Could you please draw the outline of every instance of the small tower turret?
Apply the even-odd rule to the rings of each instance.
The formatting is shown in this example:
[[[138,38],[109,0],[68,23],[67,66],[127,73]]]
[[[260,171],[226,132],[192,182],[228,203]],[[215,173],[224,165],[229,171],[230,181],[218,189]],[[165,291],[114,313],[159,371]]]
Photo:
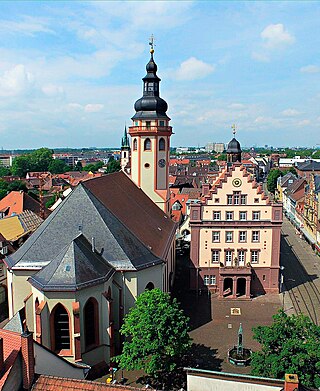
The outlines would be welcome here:
[[[234,137],[233,138],[229,143],[226,151],[227,155],[227,161],[228,165],[232,165],[232,163],[239,162],[241,162],[241,154],[242,152],[240,144],[236,139],[235,136],[236,132],[236,128],[235,125],[232,125],[232,129]]]
[[[129,138],[127,134],[127,130],[126,125],[124,129],[124,134],[121,141],[121,170],[125,172],[125,168],[130,161],[130,147]]]

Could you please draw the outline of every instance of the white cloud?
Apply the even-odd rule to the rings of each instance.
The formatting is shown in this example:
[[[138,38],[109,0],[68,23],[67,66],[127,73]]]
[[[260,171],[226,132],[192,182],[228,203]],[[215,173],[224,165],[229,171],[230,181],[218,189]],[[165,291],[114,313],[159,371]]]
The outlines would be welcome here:
[[[33,36],[37,33],[45,33],[56,34],[53,30],[48,27],[49,23],[45,18],[38,18],[30,16],[24,15],[21,21],[4,20],[0,20],[0,31],[7,33],[5,34],[12,33],[16,33],[28,35]]]
[[[83,110],[83,106],[81,104],[75,103],[69,103],[67,106],[68,109],[75,110]]]
[[[84,111],[87,112],[91,113],[93,112],[97,112],[101,111],[104,107],[104,105],[102,104],[87,104],[86,106],[85,104]]]
[[[311,124],[311,121],[309,119],[305,119],[299,122],[298,123],[299,126],[306,126]]]
[[[13,96],[17,96],[22,95],[30,91],[34,84],[34,76],[29,72],[28,72],[23,64],[18,64],[9,70],[5,71],[2,77],[0,77],[0,96],[7,96],[5,97]]]
[[[50,97],[53,97],[61,95],[64,93],[64,90],[62,86],[60,86],[53,84],[47,84],[42,87],[42,90],[44,94]]]
[[[292,117],[297,116],[301,114],[298,110],[290,108],[285,110],[281,112],[281,114],[286,117]]]
[[[215,66],[204,62],[195,58],[196,57],[191,57],[185,61],[181,63],[180,67],[176,70],[175,75],[178,80],[190,80],[188,81],[204,78],[210,74],[215,71]]]
[[[312,65],[306,65],[308,66],[301,67],[300,70],[303,73],[311,73],[309,74],[315,73],[319,73],[320,71],[320,66]]]
[[[286,30],[283,24],[279,23],[280,24],[271,24],[266,27],[261,33],[261,37],[263,40],[266,47],[271,49],[284,46],[285,45],[289,45],[294,43],[295,41],[295,37]]]

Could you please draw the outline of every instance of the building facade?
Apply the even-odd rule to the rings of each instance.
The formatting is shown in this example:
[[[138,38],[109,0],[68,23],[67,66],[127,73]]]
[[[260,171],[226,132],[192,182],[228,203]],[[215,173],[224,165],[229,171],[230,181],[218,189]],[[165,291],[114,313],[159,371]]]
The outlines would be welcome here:
[[[253,295],[278,291],[280,252],[280,235],[282,220],[282,203],[272,203],[264,193],[261,187],[246,170],[241,163],[241,152],[240,145],[235,138],[229,144],[228,166],[221,173],[211,188],[209,184],[203,184],[203,198],[201,203],[192,204],[190,214],[191,238],[191,250],[190,254],[192,265],[190,276],[190,285],[192,290],[198,290],[206,287],[213,291],[218,292],[220,297],[235,298],[239,297],[248,299]]]

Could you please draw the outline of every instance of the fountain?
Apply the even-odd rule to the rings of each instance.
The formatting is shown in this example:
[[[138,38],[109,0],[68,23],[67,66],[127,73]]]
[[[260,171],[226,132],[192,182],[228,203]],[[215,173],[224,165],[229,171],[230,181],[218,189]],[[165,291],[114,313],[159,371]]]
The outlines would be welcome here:
[[[243,331],[242,324],[241,322],[239,327],[238,334],[238,341],[237,346],[235,346],[228,351],[228,361],[232,364],[238,366],[246,366],[250,364],[251,357],[252,351],[249,349],[244,347],[243,344]]]

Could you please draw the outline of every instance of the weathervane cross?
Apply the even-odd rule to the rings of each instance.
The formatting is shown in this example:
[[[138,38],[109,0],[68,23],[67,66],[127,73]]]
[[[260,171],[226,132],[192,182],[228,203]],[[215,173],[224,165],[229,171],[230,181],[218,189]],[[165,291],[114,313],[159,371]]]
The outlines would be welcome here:
[[[236,134],[236,126],[234,123],[231,127],[234,135]]]
[[[155,47],[154,40],[154,36],[152,33],[151,36],[149,39],[149,45],[151,46],[151,50],[154,51],[154,45]]]

